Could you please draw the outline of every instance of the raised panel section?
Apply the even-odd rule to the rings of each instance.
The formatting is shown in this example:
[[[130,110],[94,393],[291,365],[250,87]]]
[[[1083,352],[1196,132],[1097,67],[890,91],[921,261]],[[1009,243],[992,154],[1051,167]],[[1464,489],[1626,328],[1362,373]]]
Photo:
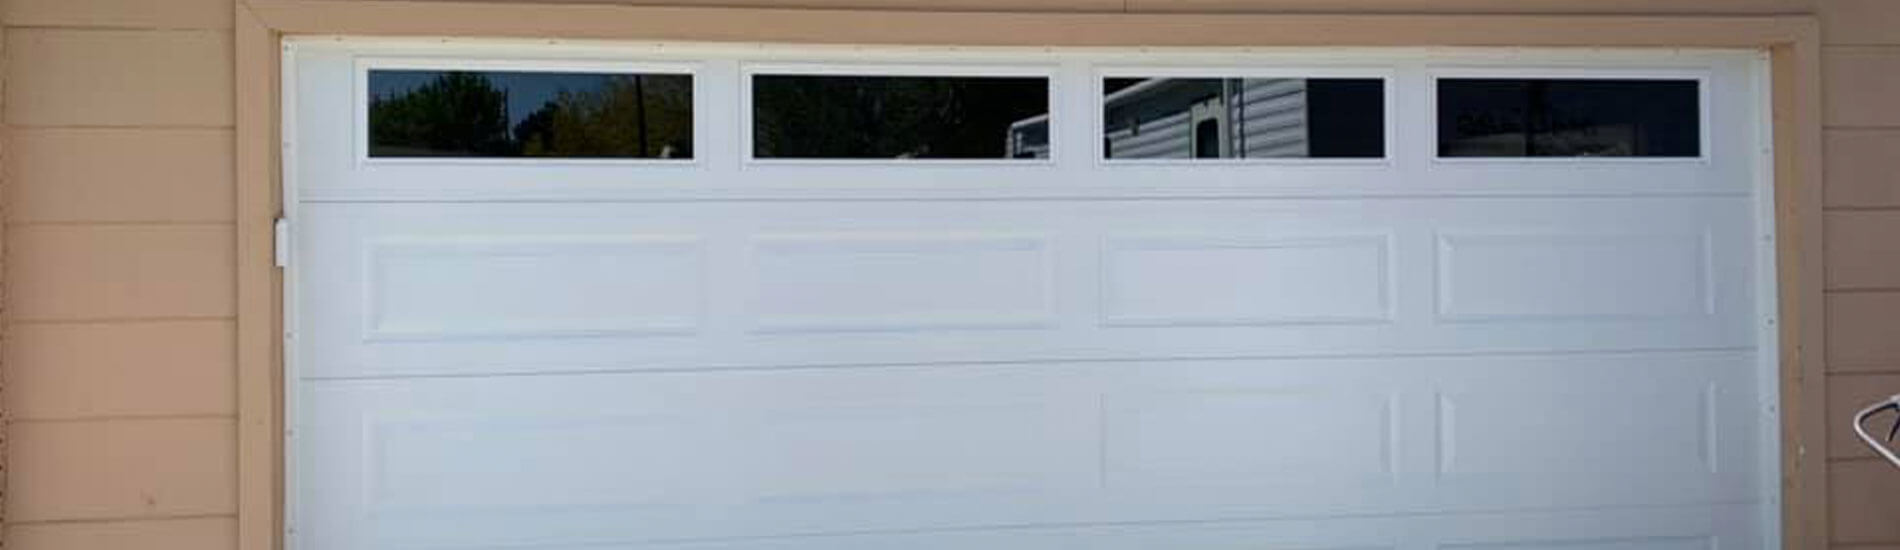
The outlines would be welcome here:
[[[1715,389],[1711,385],[1697,392],[1680,388],[1659,388],[1652,382],[1648,386],[1585,391],[1557,387],[1511,386],[1476,392],[1470,390],[1441,392],[1438,398],[1438,469],[1440,476],[1600,476],[1676,474],[1708,475],[1716,472],[1718,451]],[[1554,478],[1542,478],[1546,482],[1561,482]]]
[[[1487,322],[1554,320],[1619,320],[1700,317],[1715,314],[1709,239],[1707,235],[1645,234],[1440,234],[1438,254],[1438,317],[1448,321]]]
[[[1300,485],[1394,482],[1398,438],[1397,395],[1294,388],[1251,390],[1231,388],[1107,396],[1105,403],[1107,486],[1115,488],[1167,485],[1204,485],[1227,486],[1238,484]]]
[[[369,244],[366,337],[371,340],[402,340],[501,337],[559,337],[690,333],[697,328],[704,298],[705,271],[700,242],[691,238],[653,237],[550,237],[531,238],[477,237],[449,240],[382,240]]]
[[[480,417],[446,420],[368,419],[368,479],[372,510],[426,513],[482,508],[681,506],[697,503],[829,498],[887,498],[917,493],[976,493],[1003,490],[1046,489],[1066,479],[1093,479],[1091,462],[1074,450],[1051,449],[1066,440],[1058,431],[1085,427],[1064,424],[1048,407],[1029,403],[980,403],[915,406],[892,404],[858,407],[814,404],[801,409],[732,411],[682,410],[645,416]],[[507,495],[505,504],[492,501],[496,495]]]
[[[1279,325],[1386,322],[1392,317],[1392,272],[1389,234],[1300,238],[1262,239],[1228,236],[1135,237],[1110,239],[1105,246],[1102,309],[1106,326]]]
[[[1019,329],[1048,327],[1054,319],[1049,245],[1040,237],[1003,235],[777,235],[760,237],[752,249],[755,265],[751,309],[756,330],[768,332],[897,331],[932,329]]]

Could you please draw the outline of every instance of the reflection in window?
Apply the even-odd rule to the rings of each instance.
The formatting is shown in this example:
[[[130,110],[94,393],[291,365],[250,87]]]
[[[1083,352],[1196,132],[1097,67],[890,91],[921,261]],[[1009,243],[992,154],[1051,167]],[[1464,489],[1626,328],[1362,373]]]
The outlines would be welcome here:
[[[1694,157],[1699,155],[1699,82],[1690,80],[1511,79],[1440,79],[1437,84],[1438,144],[1440,157]]]
[[[373,70],[368,73],[370,157],[556,157],[579,158],[692,158],[692,76],[681,74],[642,74],[415,70]]]
[[[1265,158],[1378,158],[1384,156],[1384,81],[1377,79],[1205,78],[1111,78],[1104,81],[1104,156],[1111,159]]]
[[[1048,157],[1048,79],[1041,77],[929,77],[889,76],[754,75],[753,80],[753,153],[756,158],[830,159],[979,159]]]

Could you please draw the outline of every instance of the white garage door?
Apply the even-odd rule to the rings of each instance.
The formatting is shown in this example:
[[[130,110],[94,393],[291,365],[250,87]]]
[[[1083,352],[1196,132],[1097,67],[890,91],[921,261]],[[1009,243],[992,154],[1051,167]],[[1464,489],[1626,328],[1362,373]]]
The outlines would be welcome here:
[[[291,540],[298,550],[386,549],[855,548],[1549,548],[1619,550],[1735,550],[1776,545],[1772,322],[1761,58],[1748,52],[1591,53],[1452,51],[1019,51],[297,40],[286,59],[290,256]]]

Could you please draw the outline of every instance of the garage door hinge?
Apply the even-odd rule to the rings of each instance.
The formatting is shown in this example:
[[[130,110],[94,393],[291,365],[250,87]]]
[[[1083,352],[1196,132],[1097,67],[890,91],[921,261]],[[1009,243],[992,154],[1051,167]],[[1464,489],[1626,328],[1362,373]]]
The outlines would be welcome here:
[[[289,247],[290,239],[290,228],[289,221],[284,218],[277,218],[274,223],[274,239],[273,243],[274,253],[274,260],[276,267],[283,268],[288,267],[291,255]]]

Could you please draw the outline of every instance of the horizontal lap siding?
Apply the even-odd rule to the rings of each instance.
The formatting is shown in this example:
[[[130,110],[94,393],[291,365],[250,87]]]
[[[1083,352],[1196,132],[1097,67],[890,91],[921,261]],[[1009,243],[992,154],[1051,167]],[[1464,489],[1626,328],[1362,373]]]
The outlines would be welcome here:
[[[1900,393],[1900,107],[1900,3],[1889,0],[1825,0],[1822,6],[1826,173],[1824,238],[1826,245],[1828,396],[1827,410],[1831,531],[1834,544],[1878,549],[1900,547],[1900,471],[1880,460],[1854,436],[1849,423],[1852,414],[1870,402]]]
[[[0,366],[6,374],[9,425],[6,547],[11,550],[122,548],[223,550],[236,547],[235,303],[232,0],[10,0],[0,4],[8,62],[5,91],[6,284],[9,325]]]

